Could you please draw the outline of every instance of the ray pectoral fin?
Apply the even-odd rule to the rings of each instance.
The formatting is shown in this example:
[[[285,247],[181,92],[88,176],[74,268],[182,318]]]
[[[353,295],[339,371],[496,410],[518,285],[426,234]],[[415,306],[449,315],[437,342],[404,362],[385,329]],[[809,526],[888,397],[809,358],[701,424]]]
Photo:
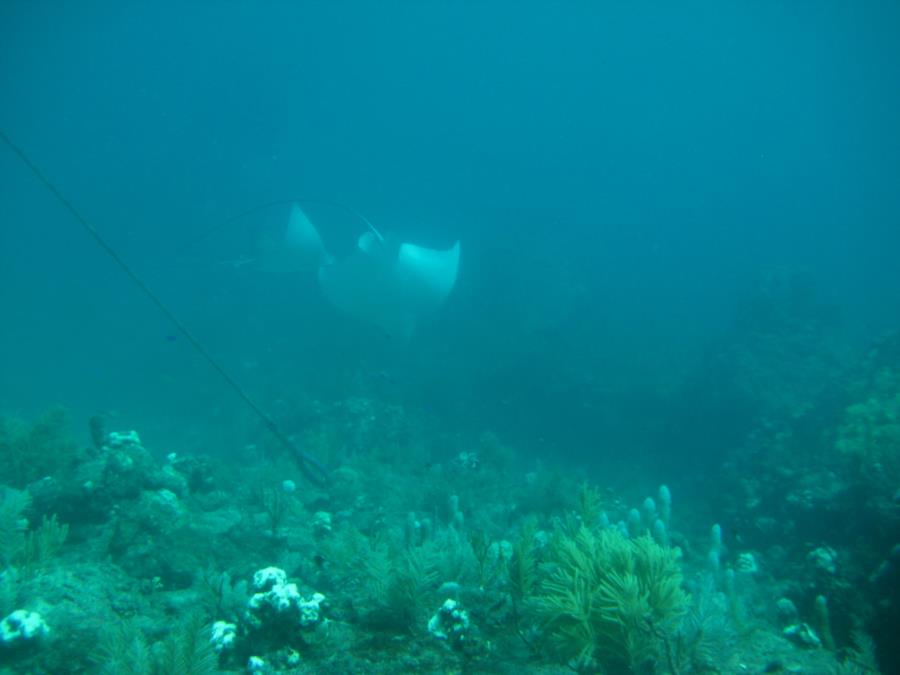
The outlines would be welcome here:
[[[260,268],[266,271],[283,274],[316,270],[319,266],[327,263],[330,259],[318,232],[303,210],[296,203],[292,203],[286,227],[282,233],[264,233],[258,242]]]
[[[287,226],[284,237],[285,246],[289,255],[297,259],[298,264],[304,267],[313,268],[324,263],[329,257],[318,231],[298,204],[292,203]]]
[[[459,259],[459,243],[444,251],[429,249],[410,244],[402,244],[395,249],[364,235],[360,240],[358,250],[348,258],[338,263],[322,266],[319,271],[319,280],[325,296],[337,309],[350,316],[374,324],[393,337],[409,339],[419,318],[437,309],[446,299],[455,284]]]
[[[458,240],[450,249],[444,250],[431,249],[405,243],[400,246],[393,272],[394,282],[397,294],[405,298],[404,303],[407,310],[419,315],[429,313],[437,309],[447,298],[455,285],[458,273],[460,250],[460,244]]]

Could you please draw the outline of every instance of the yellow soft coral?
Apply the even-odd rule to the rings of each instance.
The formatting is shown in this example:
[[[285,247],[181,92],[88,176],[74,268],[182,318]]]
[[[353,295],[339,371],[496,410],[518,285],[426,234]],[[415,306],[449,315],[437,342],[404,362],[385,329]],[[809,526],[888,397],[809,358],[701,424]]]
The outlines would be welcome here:
[[[662,641],[677,627],[678,620],[686,610],[688,598],[681,588],[682,576],[678,562],[679,550],[661,547],[650,536],[630,539],[615,530],[604,530],[597,533],[583,526],[574,536],[560,533],[554,542],[552,553],[557,566],[554,572],[544,581],[536,598],[538,610],[543,620],[546,643],[557,658],[576,669],[593,671],[602,666],[634,670],[642,663],[658,657]]]

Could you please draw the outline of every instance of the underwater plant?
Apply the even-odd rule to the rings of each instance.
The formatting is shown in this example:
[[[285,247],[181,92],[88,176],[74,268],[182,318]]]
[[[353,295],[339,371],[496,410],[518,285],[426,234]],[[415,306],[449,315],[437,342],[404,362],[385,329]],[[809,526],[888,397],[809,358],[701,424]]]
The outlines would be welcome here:
[[[67,538],[69,528],[67,524],[59,524],[55,514],[48,518],[44,515],[40,526],[26,534],[23,545],[17,561],[21,569],[26,573],[31,572],[53,559],[58,553]]]
[[[96,672],[101,675],[151,675],[153,671],[153,663],[150,648],[136,621],[124,621],[106,628],[101,634],[99,645],[92,659],[98,668]]]
[[[688,605],[688,596],[681,588],[682,576],[678,561],[679,549],[664,548],[647,535],[631,540],[616,530],[608,529],[597,533],[583,526],[574,535],[557,531],[551,553],[557,568],[541,584],[535,596],[536,609],[543,622],[544,643],[557,659],[579,672],[596,672],[600,667],[635,673],[643,663],[659,659],[666,642],[673,636]]]
[[[207,567],[194,576],[194,586],[200,595],[203,610],[209,615],[235,623],[240,617],[245,607],[248,594],[248,585],[246,580],[234,580],[229,572],[225,571],[220,572],[212,567]]]
[[[69,418],[64,409],[56,407],[46,411],[31,423],[26,422],[14,416],[0,416],[0,483],[21,488],[46,476],[55,475],[71,463],[77,456],[77,447],[69,434]]]
[[[370,626],[382,629],[410,632],[422,623],[426,612],[425,602],[428,592],[436,586],[440,578],[437,566],[438,559],[431,549],[416,548],[401,552],[391,549],[384,542],[374,541],[372,545],[371,554],[366,560],[364,566],[368,580],[368,590],[364,595],[363,606],[369,608],[365,621]]]
[[[578,511],[583,524],[590,528],[595,526],[598,522],[602,511],[600,492],[596,487],[585,482],[583,482],[579,491],[578,500]]]
[[[681,625],[666,649],[666,659],[671,673],[721,673],[720,662],[722,654],[728,653],[728,645],[733,643],[736,637],[735,626],[730,616],[729,601],[716,591],[714,582],[696,584],[690,599],[692,604],[681,621]]]
[[[538,585],[537,564],[537,559],[534,542],[537,531],[537,518],[531,517],[523,522],[519,536],[513,545],[513,549],[508,568],[510,591],[515,602],[521,603],[532,598]]]
[[[867,675],[880,672],[877,661],[875,644],[870,636],[860,629],[855,629],[852,635],[853,646],[847,649],[841,662],[833,668],[832,675]]]
[[[186,617],[166,638],[156,653],[156,675],[210,675],[218,671],[218,659],[209,640],[209,627],[201,614],[196,611]]]
[[[0,567],[5,567],[12,564],[20,556],[25,545],[25,532],[29,523],[23,514],[31,505],[31,497],[28,492],[10,489],[4,489],[0,494]]]
[[[165,639],[150,646],[136,621],[124,621],[105,630],[93,659],[98,667],[97,672],[103,675],[209,675],[218,672],[218,659],[208,639],[209,627],[198,612],[193,612],[175,626]]]

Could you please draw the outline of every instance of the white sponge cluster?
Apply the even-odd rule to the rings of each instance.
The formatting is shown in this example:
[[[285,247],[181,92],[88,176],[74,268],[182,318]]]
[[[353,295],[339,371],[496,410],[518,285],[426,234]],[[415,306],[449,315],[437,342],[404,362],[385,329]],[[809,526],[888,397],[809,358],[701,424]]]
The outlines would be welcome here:
[[[25,643],[45,636],[50,630],[39,613],[20,609],[6,616],[0,623],[0,645],[9,647],[21,645]]]
[[[451,599],[447,599],[439,610],[429,619],[428,630],[433,636],[441,640],[447,640],[455,646],[465,640],[470,627],[470,619],[467,611],[463,609],[458,601]]]
[[[237,635],[237,625],[224,621],[216,621],[212,626],[210,630],[210,643],[215,653],[220,654],[232,650],[234,646]]]
[[[246,617],[248,622],[253,628],[260,629],[267,624],[276,623],[282,626],[298,626],[302,628],[310,628],[324,621],[322,605],[326,597],[320,593],[315,593],[309,597],[302,597],[295,583],[287,583],[287,573],[279,568],[269,567],[257,571],[254,575],[253,583],[257,591],[248,602]]]
[[[266,567],[255,572],[253,578],[253,586],[259,591],[267,590],[274,586],[279,586],[287,583],[287,575],[284,570],[276,567]]]

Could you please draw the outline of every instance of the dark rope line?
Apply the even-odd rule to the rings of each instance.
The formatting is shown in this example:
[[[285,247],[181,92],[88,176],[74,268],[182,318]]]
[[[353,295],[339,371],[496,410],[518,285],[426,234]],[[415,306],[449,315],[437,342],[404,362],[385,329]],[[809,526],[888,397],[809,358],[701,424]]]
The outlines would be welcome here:
[[[95,242],[118,266],[141,291],[189,342],[192,346],[223,379],[262,422],[267,429],[292,456],[296,461],[302,473],[312,482],[318,485],[327,483],[327,471],[321,462],[299,449],[280,429],[275,422],[243,389],[218,361],[209,354],[202,344],[161,300],[125,262],[100,234],[92,224],[88,221],[15,143],[0,128],[0,138],[19,158],[58,201],[76,220]]]

